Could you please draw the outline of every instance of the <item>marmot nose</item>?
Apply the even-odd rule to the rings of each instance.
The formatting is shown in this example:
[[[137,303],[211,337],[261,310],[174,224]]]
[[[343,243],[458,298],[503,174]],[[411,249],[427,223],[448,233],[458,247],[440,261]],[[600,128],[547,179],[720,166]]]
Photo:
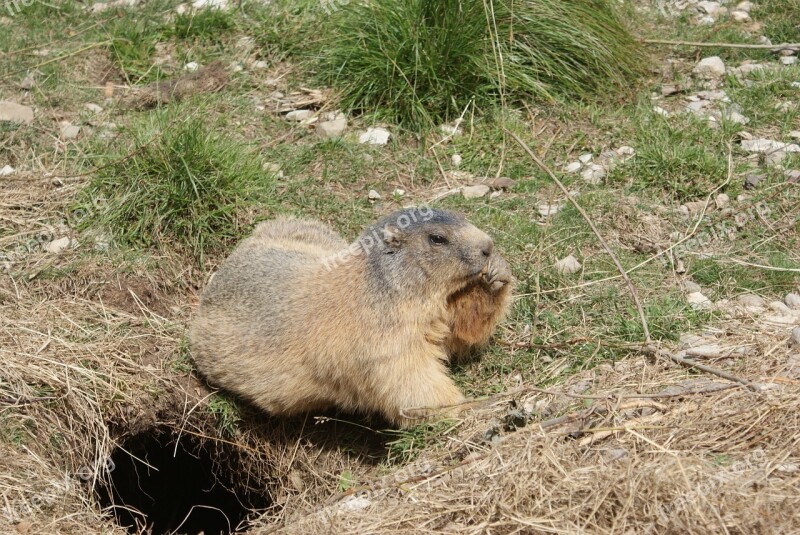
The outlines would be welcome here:
[[[481,250],[482,255],[487,258],[490,257],[493,251],[493,241],[489,237],[486,242],[482,245]]]

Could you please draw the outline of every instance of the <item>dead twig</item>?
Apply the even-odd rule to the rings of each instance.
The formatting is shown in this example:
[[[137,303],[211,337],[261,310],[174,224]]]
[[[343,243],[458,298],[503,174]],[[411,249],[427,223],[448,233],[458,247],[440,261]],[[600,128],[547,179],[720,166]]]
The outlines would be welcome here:
[[[556,184],[562,192],[578,211],[587,223],[613,261],[618,270],[626,282],[635,304],[640,317],[645,337],[645,342],[650,342],[651,338],[647,320],[637,292],[630,278],[618,259],[585,211],[577,202],[569,191],[557,177],[550,168],[543,163],[523,140],[517,135],[509,130],[504,128],[504,129],[523,149],[531,158]]]
[[[702,371],[743,385],[755,392],[760,392],[761,390],[756,384],[746,379],[742,378],[730,373],[707,365],[701,364],[681,356],[656,347],[652,345],[647,345],[642,348],[643,353],[659,357],[664,357],[683,366],[695,368]]]
[[[656,44],[678,46],[712,47],[742,49],[769,49],[778,51],[784,49],[800,49],[800,43],[762,44],[719,43],[705,42],[679,41],[652,39],[643,39],[642,42],[648,44]]]

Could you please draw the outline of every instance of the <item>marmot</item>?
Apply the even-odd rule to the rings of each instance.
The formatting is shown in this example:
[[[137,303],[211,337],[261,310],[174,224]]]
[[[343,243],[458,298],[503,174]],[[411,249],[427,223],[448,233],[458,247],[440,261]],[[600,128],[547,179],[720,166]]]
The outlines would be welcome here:
[[[205,289],[190,334],[191,349],[197,368],[211,383],[238,394],[273,415],[290,415],[335,407],[358,412],[379,412],[393,424],[403,427],[415,424],[420,415],[409,408],[453,406],[465,399],[448,375],[446,365],[450,358],[459,358],[486,342],[509,307],[512,277],[507,262],[494,251],[492,238],[455,213],[425,208],[411,208],[392,213],[367,229],[350,246],[333,230],[316,221],[284,217],[259,224],[221,266]]]

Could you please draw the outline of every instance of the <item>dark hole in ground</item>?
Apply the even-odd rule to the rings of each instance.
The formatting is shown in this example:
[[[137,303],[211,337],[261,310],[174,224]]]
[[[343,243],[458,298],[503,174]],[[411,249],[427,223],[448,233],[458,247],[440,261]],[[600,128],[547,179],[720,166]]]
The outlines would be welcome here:
[[[112,512],[117,522],[131,533],[141,533],[142,527],[154,535],[171,534],[199,534],[212,535],[236,533],[243,529],[253,511],[267,508],[271,503],[266,487],[257,492],[243,484],[243,475],[239,468],[242,458],[233,446],[210,442],[203,443],[190,436],[182,435],[176,447],[177,436],[169,429],[152,429],[125,440],[112,454],[113,467],[106,483],[97,485],[96,496],[101,507]]]

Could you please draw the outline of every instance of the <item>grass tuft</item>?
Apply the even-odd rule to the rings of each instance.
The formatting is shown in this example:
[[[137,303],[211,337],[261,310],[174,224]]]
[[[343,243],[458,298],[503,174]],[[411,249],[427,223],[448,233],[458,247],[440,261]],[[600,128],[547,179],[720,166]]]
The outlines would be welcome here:
[[[195,119],[168,122],[163,114],[153,122],[140,126],[132,131],[134,149],[129,154],[114,154],[109,163],[94,177],[82,196],[83,209],[89,214],[84,225],[99,225],[113,234],[115,240],[137,246],[161,246],[187,248],[202,265],[206,251],[218,249],[243,235],[241,213],[256,201],[265,201],[273,180],[262,171],[260,159],[241,144],[212,132],[203,122]]]
[[[328,24],[331,34],[321,55],[323,77],[342,91],[344,104],[351,109],[380,112],[388,118],[413,127],[424,127],[458,117],[471,102],[478,104],[506,99],[516,101],[532,97],[551,100],[563,96],[582,98],[627,86],[640,70],[642,56],[634,40],[619,21],[611,5],[604,0],[497,0],[482,2],[475,0],[399,0],[394,2],[356,3],[335,13]]]

